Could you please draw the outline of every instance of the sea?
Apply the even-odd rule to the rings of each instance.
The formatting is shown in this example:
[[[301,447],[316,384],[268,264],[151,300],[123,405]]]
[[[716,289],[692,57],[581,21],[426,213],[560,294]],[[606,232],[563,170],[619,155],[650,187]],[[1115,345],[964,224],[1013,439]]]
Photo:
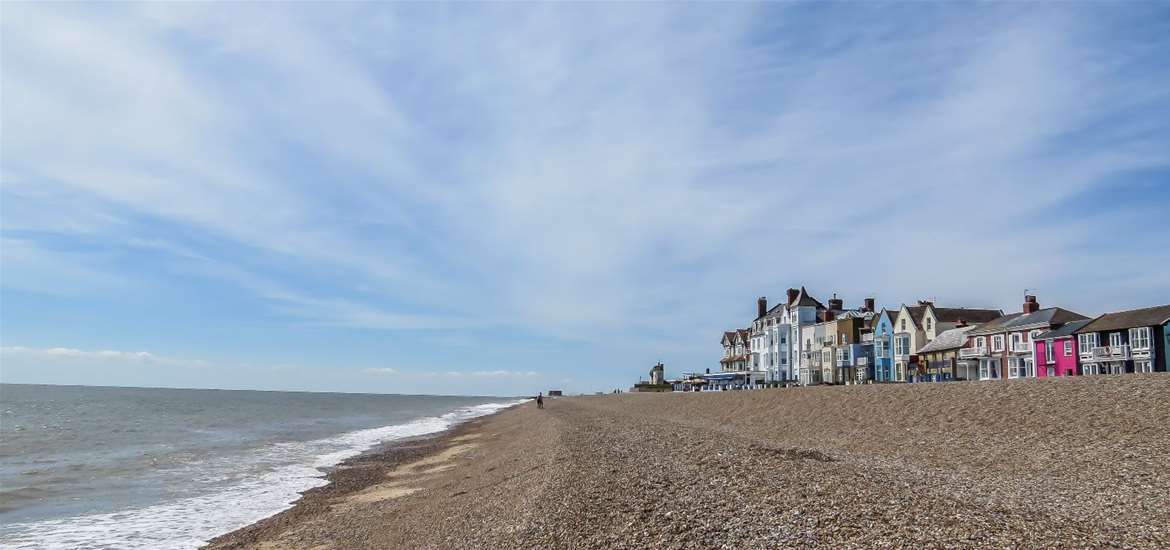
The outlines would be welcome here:
[[[0,548],[114,548],[187,549],[286,509],[307,489],[324,485],[328,469],[383,442],[435,433],[472,418],[488,414],[520,402],[515,398],[98,387],[0,384]]]

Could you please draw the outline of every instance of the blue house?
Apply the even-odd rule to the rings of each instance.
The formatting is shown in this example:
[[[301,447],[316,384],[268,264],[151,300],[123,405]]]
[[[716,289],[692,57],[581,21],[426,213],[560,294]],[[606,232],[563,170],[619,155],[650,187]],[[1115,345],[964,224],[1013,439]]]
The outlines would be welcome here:
[[[892,311],[884,309],[874,318],[872,331],[873,345],[873,379],[877,382],[890,382],[895,381],[892,350],[894,330],[894,319],[898,316],[898,311]]]

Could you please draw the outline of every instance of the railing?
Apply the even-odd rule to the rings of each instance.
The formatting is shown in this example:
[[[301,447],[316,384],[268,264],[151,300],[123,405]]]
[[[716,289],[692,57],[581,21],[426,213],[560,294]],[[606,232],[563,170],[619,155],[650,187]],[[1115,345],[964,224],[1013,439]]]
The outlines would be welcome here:
[[[983,347],[978,347],[974,348],[964,348],[960,349],[959,356],[961,358],[975,358],[985,356],[987,355],[987,348]]]
[[[1027,342],[1014,342],[1012,344],[1011,351],[1017,353],[1029,353],[1033,351],[1031,343]]]
[[[1109,347],[1111,357],[1117,359],[1128,359],[1131,354],[1131,349],[1129,345],[1121,345],[1119,346],[1111,346]]]
[[[1091,352],[1093,359],[1100,359],[1107,358],[1111,355],[1109,346],[1097,346],[1092,348]]]
[[[868,364],[868,357],[858,357],[856,360],[856,365],[861,366],[867,366]]]
[[[862,334],[861,337],[861,341],[866,343],[875,341],[874,340],[874,336],[872,333]]]

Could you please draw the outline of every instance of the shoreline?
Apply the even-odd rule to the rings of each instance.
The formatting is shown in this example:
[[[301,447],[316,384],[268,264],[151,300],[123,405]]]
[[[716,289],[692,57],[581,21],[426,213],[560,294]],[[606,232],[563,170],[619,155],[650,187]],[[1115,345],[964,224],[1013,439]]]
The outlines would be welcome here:
[[[277,536],[286,529],[326,510],[331,502],[360,492],[382,482],[387,474],[396,468],[437,454],[459,438],[475,432],[486,419],[505,413],[521,405],[513,405],[483,416],[472,418],[438,432],[382,442],[333,466],[324,469],[326,484],[306,490],[287,508],[268,517],[217,536],[207,541],[200,549],[225,549],[246,548]]]

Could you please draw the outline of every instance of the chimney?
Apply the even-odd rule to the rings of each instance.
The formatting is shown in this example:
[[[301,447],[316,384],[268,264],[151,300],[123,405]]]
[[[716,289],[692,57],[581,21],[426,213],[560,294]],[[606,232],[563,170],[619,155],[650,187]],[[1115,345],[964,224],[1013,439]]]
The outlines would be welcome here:
[[[1039,310],[1040,308],[1035,295],[1025,295],[1025,300],[1023,306],[1023,311],[1025,314],[1029,313],[1033,313]]]
[[[966,319],[959,318],[956,324],[956,328],[960,328],[968,326],[966,321],[964,320]]]
[[[792,304],[797,298],[799,294],[799,290],[794,288],[789,288],[787,291],[788,304]]]
[[[763,317],[767,311],[767,301],[766,297],[760,297],[757,301],[757,305],[758,313],[757,318]]]
[[[829,309],[825,310],[823,316],[825,321],[831,321],[835,319],[835,313],[831,307]],[[830,300],[830,304],[833,302]]]
[[[870,312],[875,312],[875,299],[871,297],[864,299],[864,307],[865,311]]]
[[[833,310],[843,310],[843,300],[838,298],[834,292],[833,298],[828,300],[828,309]]]
[[[933,301],[931,300],[918,300],[918,305],[920,306],[933,305]]]

